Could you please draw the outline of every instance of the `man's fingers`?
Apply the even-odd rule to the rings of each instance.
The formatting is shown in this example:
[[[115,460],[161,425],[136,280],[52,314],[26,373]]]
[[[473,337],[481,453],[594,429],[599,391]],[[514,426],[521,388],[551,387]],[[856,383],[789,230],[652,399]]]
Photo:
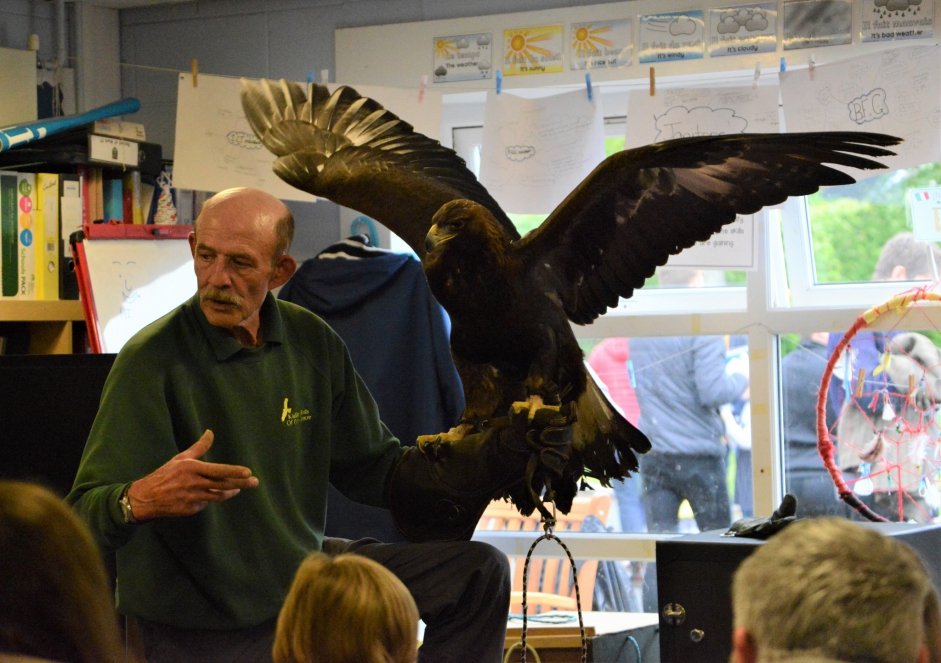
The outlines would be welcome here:
[[[209,501],[215,501],[219,502],[224,501],[236,496],[240,493],[240,489],[218,490],[220,489],[209,489],[210,494]]]
[[[179,459],[199,459],[207,452],[212,445],[214,438],[214,434],[210,429],[206,429],[202,435],[193,445],[176,456]]]
[[[237,481],[254,480],[257,485],[257,478],[252,476],[252,470],[245,466],[203,462],[200,461],[197,473],[204,478],[214,481],[223,481],[230,480]],[[243,484],[239,482],[239,487],[248,487]]]
[[[258,484],[258,478],[253,476],[247,476],[242,478],[230,477],[211,478],[205,477],[205,481],[195,484],[200,487],[211,490],[224,490],[249,488],[255,488]]]

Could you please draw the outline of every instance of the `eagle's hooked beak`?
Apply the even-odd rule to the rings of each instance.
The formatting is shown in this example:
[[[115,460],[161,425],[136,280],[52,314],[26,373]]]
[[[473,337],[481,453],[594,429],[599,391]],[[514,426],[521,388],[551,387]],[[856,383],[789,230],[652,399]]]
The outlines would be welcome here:
[[[425,249],[426,253],[432,252],[439,242],[437,235],[438,228],[437,223],[431,226],[425,238]]]

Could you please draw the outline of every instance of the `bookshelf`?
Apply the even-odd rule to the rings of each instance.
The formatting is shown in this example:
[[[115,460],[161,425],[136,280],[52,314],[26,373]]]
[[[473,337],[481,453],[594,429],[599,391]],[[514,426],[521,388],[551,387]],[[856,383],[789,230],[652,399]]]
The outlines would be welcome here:
[[[84,320],[82,306],[80,300],[56,300],[44,301],[22,300],[0,300],[0,321],[25,326],[29,332],[29,354],[72,354],[77,333],[84,329]]]
[[[36,253],[34,259],[28,241],[17,243],[20,236],[17,228],[31,228],[20,218],[34,211],[33,220],[43,220],[42,210],[59,204],[53,216],[56,226],[63,226],[51,235],[67,238],[72,230],[80,228],[82,221],[97,222],[102,219],[141,223],[146,219],[141,194],[144,180],[150,190],[163,169],[162,150],[159,145],[144,142],[145,133],[142,125],[113,118],[116,113],[135,112],[139,106],[137,99],[125,99],[79,115],[48,119],[48,133],[0,151],[0,165],[6,187],[0,200],[7,201],[12,191],[24,197],[22,185],[9,185],[9,174],[50,173],[42,185],[37,177],[32,182],[32,203],[17,220],[20,226],[6,222],[23,205],[3,206],[0,262],[4,288],[0,298],[0,337],[6,338],[5,349],[6,354],[65,354],[88,352],[82,305],[66,272],[67,257],[63,241],[59,239],[58,268],[52,279],[32,277],[38,264],[54,265],[55,259],[49,257],[56,243],[48,231],[52,226],[33,225]],[[15,138],[30,124],[9,128],[8,134]],[[6,266],[13,263],[12,256],[19,261],[19,281],[16,270],[9,274]],[[57,296],[50,288],[50,283],[60,278]],[[11,292],[11,282],[20,290]],[[40,206],[39,191],[44,191]]]

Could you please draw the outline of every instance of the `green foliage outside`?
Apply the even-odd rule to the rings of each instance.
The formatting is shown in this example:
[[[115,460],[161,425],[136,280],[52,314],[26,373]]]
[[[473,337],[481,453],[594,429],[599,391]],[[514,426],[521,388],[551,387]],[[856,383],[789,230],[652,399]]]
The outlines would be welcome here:
[[[935,163],[863,180],[853,185],[826,189],[807,198],[810,217],[816,279],[818,283],[846,283],[870,281],[882,247],[887,240],[897,233],[911,229],[905,202],[906,192],[913,187],[937,186],[941,179],[941,164]],[[782,336],[781,353],[784,357],[797,346],[797,335]],[[922,330],[937,343],[941,344],[941,334],[934,330]]]
[[[815,264],[818,283],[844,283],[870,280],[882,246],[892,235],[910,228],[905,203],[905,193],[909,188],[932,185],[941,181],[941,164],[935,163],[867,179],[850,186],[831,188],[808,197]]]

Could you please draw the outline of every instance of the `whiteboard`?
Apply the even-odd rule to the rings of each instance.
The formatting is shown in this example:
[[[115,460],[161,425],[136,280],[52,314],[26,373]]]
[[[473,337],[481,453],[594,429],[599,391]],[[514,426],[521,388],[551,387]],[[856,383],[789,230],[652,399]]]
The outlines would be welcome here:
[[[169,239],[85,239],[77,259],[77,267],[82,273],[79,277],[80,289],[90,337],[95,334],[98,347],[91,342],[93,351],[116,354],[136,332],[190,298],[196,291],[196,280],[188,241],[184,237]]]

